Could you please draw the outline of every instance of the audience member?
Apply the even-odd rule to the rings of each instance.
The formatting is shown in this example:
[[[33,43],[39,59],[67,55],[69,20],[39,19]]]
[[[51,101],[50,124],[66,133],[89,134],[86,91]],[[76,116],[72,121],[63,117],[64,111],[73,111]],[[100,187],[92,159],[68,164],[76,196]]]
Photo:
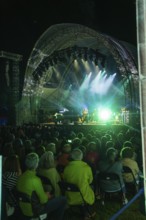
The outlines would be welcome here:
[[[93,176],[95,176],[97,168],[97,165],[99,161],[100,157],[98,151],[97,153],[97,149],[96,142],[93,142],[93,141],[89,143],[87,147],[87,153],[86,151],[85,161],[88,163],[92,170],[93,174]]]
[[[82,194],[84,199],[89,206],[94,204],[95,198],[94,193],[91,186],[93,179],[92,171],[89,165],[83,161],[82,162],[83,156],[83,154],[81,150],[77,148],[73,150],[72,149],[71,156],[72,161],[70,161],[68,165],[65,167],[64,172],[64,180],[67,182],[72,183],[78,186]],[[83,203],[82,198],[78,192],[68,192],[66,193],[67,197],[67,200],[70,205],[78,205]],[[87,217],[85,212],[85,218]]]
[[[52,152],[50,151],[45,152],[41,157],[40,157],[38,169],[37,170],[37,174],[41,176],[43,176],[49,179],[49,181],[50,181],[53,188],[53,189],[50,190],[54,190],[54,195],[56,196],[60,196],[61,194],[61,193],[58,183],[61,179],[60,180],[60,176],[57,170],[56,169],[54,158],[54,156]]]
[[[55,143],[52,142],[50,143],[45,147],[46,149],[46,151],[51,151],[54,155],[55,157],[56,155],[56,147]]]
[[[125,166],[129,167],[132,171],[134,175],[136,180],[137,180],[138,183],[139,181],[139,177],[140,171],[138,165],[139,164],[135,161],[134,150],[130,147],[125,147],[121,150],[120,154],[122,159],[122,163],[124,167]],[[129,183],[130,182],[134,182],[134,181],[133,177],[131,173],[124,173],[123,175],[124,181]]]
[[[110,172],[118,174],[118,175],[120,178],[121,184],[124,192],[125,190],[125,185],[123,179],[122,172],[123,170],[121,161],[117,160],[116,161],[117,155],[117,150],[114,148],[108,148],[106,152],[106,159],[102,161],[100,161],[99,166],[99,171],[102,172]],[[110,182],[105,180],[105,181],[103,180],[101,184],[102,184],[102,188],[106,191],[112,191],[110,192],[117,191],[120,189],[118,181],[114,181]],[[122,195],[124,196],[123,200],[123,204],[125,204],[127,203],[127,199],[125,193]]]
[[[57,169],[60,174],[62,174],[64,170],[64,169],[69,162],[70,155],[71,149],[71,144],[67,143],[68,144],[64,144],[64,146],[62,148],[62,152],[60,152],[59,156],[58,154],[57,163]]]
[[[44,191],[42,183],[40,178],[36,176],[36,170],[38,166],[39,162],[39,158],[37,154],[35,153],[31,153],[26,156],[26,160],[25,161],[27,169],[19,178],[17,184],[17,190],[21,192],[25,193],[30,197],[32,202],[32,197],[35,197],[36,194],[39,200],[40,209],[38,207],[39,207],[37,204],[37,209],[36,210],[32,203],[31,205],[29,202],[26,206],[23,202],[20,202],[20,207],[22,212],[25,216],[32,217],[34,214],[34,210],[39,214],[40,210],[45,212],[51,215],[52,219],[58,220],[62,220],[63,218],[64,213],[66,205],[66,198],[61,196],[56,198],[51,198],[49,193]]]
[[[8,215],[10,215],[10,209],[11,211],[13,208],[13,212],[14,211],[14,207],[16,207],[17,203],[15,195],[15,190],[18,179],[18,178],[22,173],[21,167],[20,165],[20,161],[18,156],[13,154],[13,155],[7,157],[5,161],[4,160],[3,168],[3,172],[2,179],[3,187],[5,191],[5,196],[7,211]]]

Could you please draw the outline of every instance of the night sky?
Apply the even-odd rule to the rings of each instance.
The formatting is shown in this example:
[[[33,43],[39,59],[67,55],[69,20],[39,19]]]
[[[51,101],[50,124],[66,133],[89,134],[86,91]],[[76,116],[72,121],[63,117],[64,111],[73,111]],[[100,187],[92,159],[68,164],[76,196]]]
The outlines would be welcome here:
[[[136,0],[52,0],[0,0],[0,25],[1,29],[0,38],[0,50],[8,51],[9,52],[22,54],[24,57],[24,59],[27,59],[32,50],[34,45],[39,38],[43,33],[48,28],[52,25],[60,23],[75,23],[82,24],[101,32],[112,36],[120,40],[126,41],[132,44],[136,45]]]

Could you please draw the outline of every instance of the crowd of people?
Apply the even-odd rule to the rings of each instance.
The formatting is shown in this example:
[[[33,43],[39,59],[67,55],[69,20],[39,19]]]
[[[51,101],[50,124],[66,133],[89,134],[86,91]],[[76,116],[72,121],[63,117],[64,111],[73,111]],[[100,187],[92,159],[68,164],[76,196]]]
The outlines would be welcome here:
[[[6,220],[9,215],[14,215],[16,210],[17,203],[14,192],[20,192],[25,193],[31,198],[37,196],[40,206],[37,210],[30,203],[26,205],[22,202],[19,203],[20,209],[24,216],[32,217],[37,211],[37,214],[43,213],[47,213],[48,217],[53,219],[60,220],[64,219],[64,213],[68,206],[73,205],[78,205],[82,204],[82,198],[78,192],[68,192],[64,195],[60,187],[59,182],[64,181],[75,184],[78,186],[85,200],[89,207],[93,206],[100,191],[98,183],[98,173],[103,172],[113,172],[119,175],[124,191],[124,196],[120,199],[124,206],[127,202],[125,182],[134,182],[132,174],[123,174],[123,166],[128,166],[132,170],[137,181],[139,184],[139,176],[143,169],[142,164],[142,158],[141,135],[139,131],[123,126],[95,126],[91,127],[75,126],[65,126],[50,125],[46,126],[40,125],[24,125],[19,127],[5,126],[0,127],[0,153],[3,159],[3,170],[2,174],[3,192],[3,219]],[[109,186],[106,182],[102,183],[104,189],[116,190],[118,187],[116,183]],[[89,213],[84,212],[84,220],[90,219]],[[43,181],[45,177],[48,181]],[[9,209],[12,210],[9,214]]]

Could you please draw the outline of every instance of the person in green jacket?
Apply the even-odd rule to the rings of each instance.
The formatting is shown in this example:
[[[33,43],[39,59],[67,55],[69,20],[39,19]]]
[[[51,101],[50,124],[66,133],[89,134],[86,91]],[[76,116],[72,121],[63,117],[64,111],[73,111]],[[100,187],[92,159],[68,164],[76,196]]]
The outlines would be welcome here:
[[[59,188],[58,182],[61,181],[61,178],[56,168],[55,163],[53,152],[49,151],[46,152],[40,157],[39,164],[37,171],[37,174],[40,176],[46,177],[51,183],[52,186],[54,191],[54,196],[57,197],[61,195],[60,186]],[[49,189],[48,191],[50,191]]]
[[[37,195],[39,205],[37,205],[37,210],[39,206],[40,208],[41,212],[49,214],[53,219],[58,220],[62,220],[66,206],[66,198],[62,196],[55,198],[51,198],[51,197],[49,193],[44,191],[42,183],[40,178],[36,176],[36,170],[38,166],[39,160],[39,156],[35,153],[29,153],[26,157],[25,163],[27,168],[27,169],[19,178],[16,187],[18,191],[26,194],[33,200],[35,195],[36,197]],[[31,217],[34,216],[34,208],[33,208],[31,203],[21,202],[20,203],[20,208],[22,212],[25,216]]]
[[[67,166],[65,168],[63,175],[64,181],[77,185],[81,192],[86,203],[90,206],[94,204],[95,198],[94,192],[91,186],[93,179],[92,171],[90,167],[86,162],[82,161],[83,157],[83,154],[81,150],[77,148],[75,148],[71,153],[71,160]],[[82,197],[81,197],[80,193],[76,192],[66,192],[67,200],[69,205],[79,205],[83,203]]]

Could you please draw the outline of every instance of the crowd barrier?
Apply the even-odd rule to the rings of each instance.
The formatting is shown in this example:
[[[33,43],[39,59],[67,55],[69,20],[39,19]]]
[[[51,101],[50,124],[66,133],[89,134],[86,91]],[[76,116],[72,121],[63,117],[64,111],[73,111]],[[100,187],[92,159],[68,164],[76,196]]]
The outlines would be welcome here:
[[[135,196],[124,206],[116,213],[108,220],[114,220],[118,218],[118,216],[122,214],[134,201],[144,193],[144,188],[141,188]]]

